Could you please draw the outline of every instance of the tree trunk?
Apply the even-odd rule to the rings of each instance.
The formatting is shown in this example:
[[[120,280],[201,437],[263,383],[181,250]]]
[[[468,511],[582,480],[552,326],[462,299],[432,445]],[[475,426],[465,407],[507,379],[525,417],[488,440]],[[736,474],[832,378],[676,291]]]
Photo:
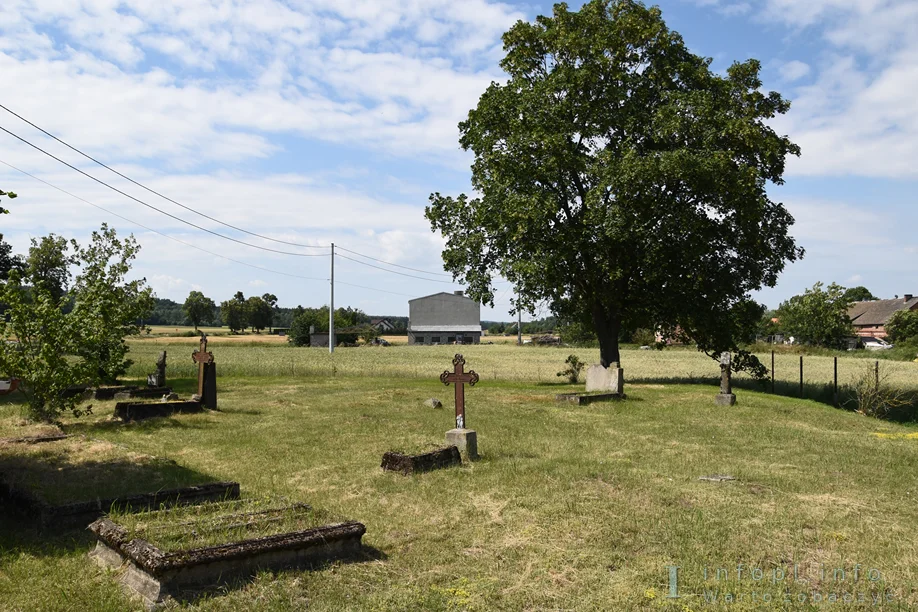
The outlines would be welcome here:
[[[610,314],[598,303],[594,303],[592,310],[592,316],[600,347],[600,363],[603,367],[607,368],[614,364],[620,365],[619,336],[621,325],[621,318]]]

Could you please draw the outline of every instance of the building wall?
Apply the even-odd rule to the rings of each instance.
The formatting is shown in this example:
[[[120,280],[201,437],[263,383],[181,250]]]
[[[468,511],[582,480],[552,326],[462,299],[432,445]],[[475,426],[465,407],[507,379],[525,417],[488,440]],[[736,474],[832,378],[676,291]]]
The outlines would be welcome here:
[[[423,344],[427,345],[436,344],[451,344],[461,337],[464,344],[480,344],[481,332],[459,332],[446,330],[441,332],[409,332],[408,337],[408,344]]]
[[[445,293],[434,295],[409,301],[409,326],[422,325],[434,325],[446,328],[455,325],[480,325],[480,305],[468,297]]]

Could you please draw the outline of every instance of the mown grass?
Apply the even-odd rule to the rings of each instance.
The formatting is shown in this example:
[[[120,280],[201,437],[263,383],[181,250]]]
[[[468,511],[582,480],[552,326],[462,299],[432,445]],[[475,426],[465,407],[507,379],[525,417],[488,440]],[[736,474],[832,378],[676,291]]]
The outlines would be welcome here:
[[[452,424],[451,393],[435,379],[452,347],[431,347],[422,377],[289,374],[273,377],[227,375],[226,370],[247,367],[227,350],[215,354],[220,372],[220,413],[187,415],[124,426],[107,423],[101,416],[113,403],[97,402],[95,416],[64,428],[147,454],[171,458],[194,471],[241,482],[244,497],[281,496],[368,526],[364,541],[373,553],[356,563],[339,563],[318,571],[268,573],[188,605],[194,610],[554,610],[757,610],[763,603],[750,601],[753,591],[773,597],[890,592],[894,601],[876,609],[911,609],[918,605],[918,543],[915,539],[918,451],[915,427],[882,422],[812,402],[741,390],[735,408],[713,406],[714,387],[628,383],[628,401],[577,407],[552,401],[555,393],[583,388],[491,379],[486,352],[466,351],[470,366],[482,372],[482,382],[468,391],[468,423],[478,431],[480,462],[409,477],[384,472],[378,467],[384,451],[439,443]],[[113,579],[85,560],[89,540],[70,537],[44,538],[9,520],[0,531],[0,599],[7,610],[136,610],[136,604],[119,592]],[[747,600],[720,606],[704,604],[703,591],[741,594]],[[679,565],[679,600],[667,600],[669,565]],[[772,569],[791,574],[796,564],[800,580],[771,581]],[[737,480],[720,483],[701,482],[699,476],[728,473]],[[169,381],[186,394],[194,383],[190,377],[178,380]],[[444,399],[445,410],[423,406],[427,397]],[[0,409],[9,420],[18,418],[14,406]],[[863,609],[863,605],[839,603],[830,609]],[[833,569],[846,568],[845,580],[834,580]],[[769,579],[753,580],[752,569],[761,569]],[[717,579],[716,568],[730,569],[729,578]],[[879,581],[868,580],[867,569],[879,570]],[[795,603],[774,609],[817,608]],[[522,355],[540,358],[550,353],[535,350]],[[855,564],[862,565],[858,581],[852,577]],[[668,364],[666,351],[651,356]]]

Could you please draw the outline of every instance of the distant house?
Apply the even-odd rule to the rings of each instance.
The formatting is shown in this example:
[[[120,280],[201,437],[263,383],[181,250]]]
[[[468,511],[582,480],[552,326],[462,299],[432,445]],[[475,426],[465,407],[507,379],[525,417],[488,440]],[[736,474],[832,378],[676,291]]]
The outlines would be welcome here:
[[[918,310],[918,298],[909,293],[902,298],[856,302],[849,308],[848,313],[858,337],[886,338],[887,334],[885,327],[889,320],[896,312],[906,310]]]
[[[375,327],[380,333],[388,333],[394,331],[396,327],[387,319],[384,318],[380,319],[374,319],[370,321],[371,326]]]
[[[482,333],[480,314],[480,304],[463,295],[462,290],[451,293],[443,292],[409,301],[408,344],[451,344],[457,342],[461,344],[479,344]]]

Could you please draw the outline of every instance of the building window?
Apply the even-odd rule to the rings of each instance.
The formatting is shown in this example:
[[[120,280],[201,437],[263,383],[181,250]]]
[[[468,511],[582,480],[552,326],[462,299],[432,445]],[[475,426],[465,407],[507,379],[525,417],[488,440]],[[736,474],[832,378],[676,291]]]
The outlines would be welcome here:
[[[439,343],[440,341],[440,337],[432,337],[431,339],[431,343]]]
[[[451,344],[455,342],[455,338],[454,336],[451,336],[447,337],[447,341],[450,345]]]

